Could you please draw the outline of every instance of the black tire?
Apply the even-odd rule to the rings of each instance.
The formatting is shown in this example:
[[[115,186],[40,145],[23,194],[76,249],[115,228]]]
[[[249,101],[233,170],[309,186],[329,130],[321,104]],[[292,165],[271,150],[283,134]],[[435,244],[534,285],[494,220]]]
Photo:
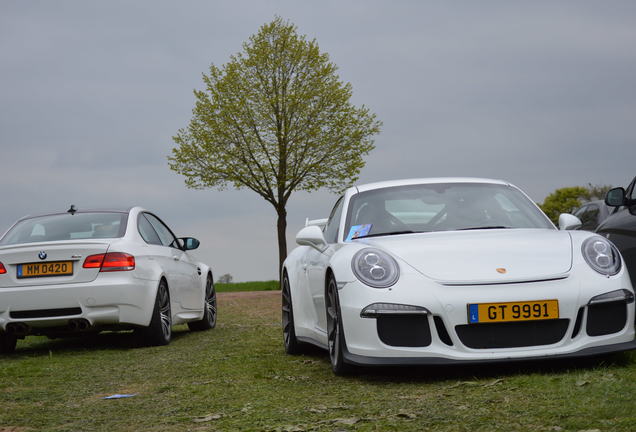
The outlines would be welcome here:
[[[17,341],[17,337],[13,335],[6,333],[0,333],[0,354],[6,354],[11,353],[15,351]]]
[[[171,328],[172,322],[169,291],[166,281],[162,279],[158,287],[151,321],[149,326],[138,330],[138,335],[140,336],[142,344],[153,346],[169,345],[171,338]]]
[[[328,347],[329,355],[332,368],[335,375],[345,375],[352,372],[352,366],[344,362],[344,350],[346,345],[341,317],[337,285],[334,277],[331,275],[328,276],[325,300],[326,304]]]
[[[282,297],[282,325],[284,346],[286,354],[294,355],[302,352],[302,346],[296,337],[295,330],[293,310],[289,280],[286,271],[283,276],[281,291]]]
[[[204,302],[204,314],[202,319],[198,321],[188,322],[188,326],[191,331],[202,331],[214,328],[216,324],[217,312],[217,306],[216,293],[212,277],[209,273],[206,282],[206,288]]]

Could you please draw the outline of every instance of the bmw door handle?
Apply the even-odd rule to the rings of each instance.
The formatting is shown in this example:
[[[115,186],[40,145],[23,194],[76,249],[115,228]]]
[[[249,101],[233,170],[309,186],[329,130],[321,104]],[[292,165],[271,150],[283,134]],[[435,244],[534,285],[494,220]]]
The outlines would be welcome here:
[[[179,257],[178,256],[174,256],[172,257],[174,261],[178,261],[179,259]]]

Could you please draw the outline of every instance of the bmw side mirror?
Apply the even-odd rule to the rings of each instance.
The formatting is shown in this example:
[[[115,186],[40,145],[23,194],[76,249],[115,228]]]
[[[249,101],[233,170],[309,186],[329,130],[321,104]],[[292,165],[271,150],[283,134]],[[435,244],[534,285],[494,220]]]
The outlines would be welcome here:
[[[191,237],[184,237],[180,239],[183,245],[183,249],[186,250],[193,250],[198,248],[200,244],[199,240],[196,239]]]
[[[621,187],[617,187],[609,190],[606,195],[605,199],[605,203],[609,206],[614,207],[619,207],[625,204],[626,198],[626,194],[625,189]]]
[[[571,214],[567,213],[562,213],[559,217],[558,224],[560,230],[574,230],[580,228],[582,224],[581,220],[577,217]]]
[[[297,244],[302,245],[309,246],[314,248],[321,252],[325,251],[327,248],[327,243],[324,237],[322,230],[318,226],[314,225],[309,225],[299,231],[296,237]]]

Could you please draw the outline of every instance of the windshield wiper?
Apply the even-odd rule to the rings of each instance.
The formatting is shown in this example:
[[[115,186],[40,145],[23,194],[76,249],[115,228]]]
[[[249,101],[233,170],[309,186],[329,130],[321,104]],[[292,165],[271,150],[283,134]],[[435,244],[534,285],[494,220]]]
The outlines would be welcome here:
[[[471,230],[490,229],[508,229],[511,227],[503,226],[480,226],[482,227],[477,227],[461,228],[457,230]]]
[[[422,232],[422,231],[403,230],[405,231],[386,232],[370,234],[353,238],[352,239],[352,240],[371,237],[382,236],[386,236],[404,234],[408,234]]]

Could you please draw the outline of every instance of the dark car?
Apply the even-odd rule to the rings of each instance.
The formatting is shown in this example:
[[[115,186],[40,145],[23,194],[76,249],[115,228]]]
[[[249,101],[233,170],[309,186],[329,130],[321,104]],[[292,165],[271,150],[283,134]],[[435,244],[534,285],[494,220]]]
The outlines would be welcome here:
[[[576,229],[591,231],[595,231],[598,226],[614,211],[614,208],[607,206],[603,200],[599,200],[586,203],[571,213],[580,219],[582,223],[581,227]]]
[[[626,190],[621,187],[612,189],[606,194],[605,203],[609,206],[617,208],[598,228],[596,232],[611,240],[617,247],[620,251],[624,259],[632,281],[636,281],[636,177]]]

